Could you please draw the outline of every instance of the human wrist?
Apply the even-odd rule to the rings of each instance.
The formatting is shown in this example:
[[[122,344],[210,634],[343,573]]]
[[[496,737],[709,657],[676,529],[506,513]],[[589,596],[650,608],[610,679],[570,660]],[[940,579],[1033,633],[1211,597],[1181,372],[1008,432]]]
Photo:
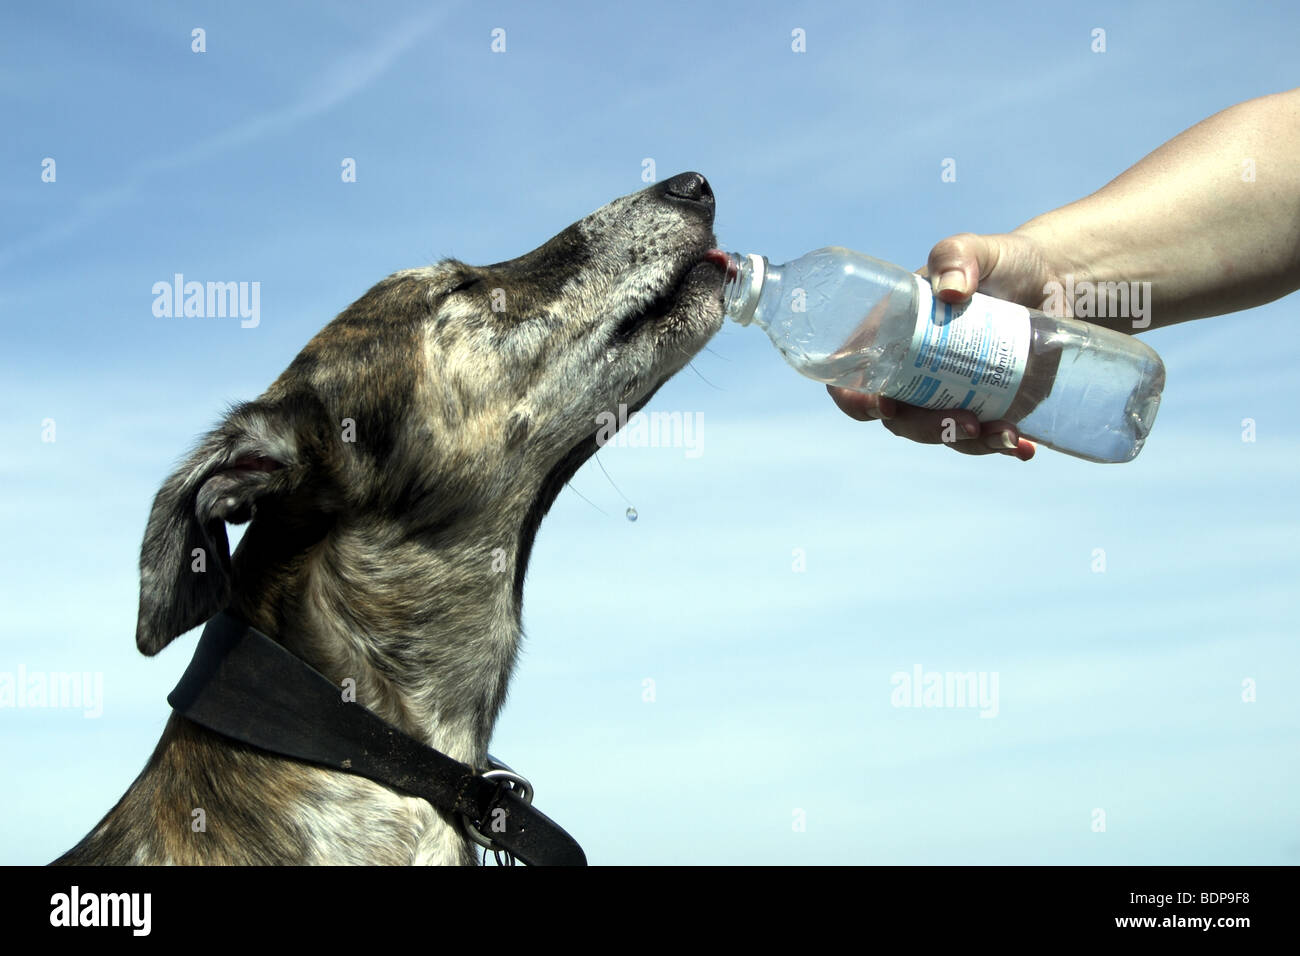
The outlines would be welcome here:
[[[1038,261],[1042,279],[1042,295],[1049,295],[1049,283],[1065,284],[1069,281],[1092,280],[1096,278],[1091,255],[1086,243],[1086,233],[1066,230],[1054,211],[1032,219],[1010,233],[1026,243]]]

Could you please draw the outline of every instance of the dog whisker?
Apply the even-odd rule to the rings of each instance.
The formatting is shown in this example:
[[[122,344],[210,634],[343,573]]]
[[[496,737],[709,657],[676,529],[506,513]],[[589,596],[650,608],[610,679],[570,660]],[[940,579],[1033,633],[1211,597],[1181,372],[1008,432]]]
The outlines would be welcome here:
[[[569,482],[565,482],[565,485],[579,497],[590,505],[603,515],[606,517],[611,517],[610,515],[593,502],[580,492]]]
[[[609,482],[628,505],[629,507],[633,507],[633,503],[621,490],[614,481],[597,455],[592,456]]]
[[[688,363],[688,367],[703,380],[706,384],[715,389],[720,391],[724,390],[707,379],[695,366],[693,362]]]

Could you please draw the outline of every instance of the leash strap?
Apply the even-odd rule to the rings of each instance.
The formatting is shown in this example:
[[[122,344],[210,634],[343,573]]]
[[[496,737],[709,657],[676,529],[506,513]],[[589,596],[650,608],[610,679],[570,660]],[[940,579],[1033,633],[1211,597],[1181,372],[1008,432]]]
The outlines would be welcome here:
[[[266,635],[225,611],[208,621],[191,663],[167,700],[177,713],[215,732],[263,750],[364,777],[424,799],[445,813],[464,814],[479,833],[489,837],[494,845],[530,865],[587,865],[584,853],[574,839],[549,818],[525,802],[506,779],[483,777],[473,768],[411,738],[358,703],[344,702],[340,688]]]

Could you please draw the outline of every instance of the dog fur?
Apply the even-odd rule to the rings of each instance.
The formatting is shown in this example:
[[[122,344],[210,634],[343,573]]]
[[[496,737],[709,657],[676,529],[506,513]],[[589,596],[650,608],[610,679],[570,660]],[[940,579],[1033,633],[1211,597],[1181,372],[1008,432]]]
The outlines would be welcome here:
[[[722,269],[713,256],[713,195],[703,177],[691,172],[611,202],[520,258],[478,268],[453,260],[388,276],[319,332],[259,399],[235,407],[165,482],[156,497],[142,546],[137,647],[149,656],[226,606],[339,684],[354,678],[358,701],[407,733],[465,763],[482,767],[521,639],[521,599],[530,548],[540,522],[565,482],[597,448],[598,415],[641,406],[705,344],[722,323]],[[359,777],[311,766],[235,743],[173,714],[149,762],[119,802],[58,864],[474,864],[478,855],[455,821],[424,801]],[[225,524],[252,521],[231,558]],[[205,810],[206,832],[191,829],[192,811]]]

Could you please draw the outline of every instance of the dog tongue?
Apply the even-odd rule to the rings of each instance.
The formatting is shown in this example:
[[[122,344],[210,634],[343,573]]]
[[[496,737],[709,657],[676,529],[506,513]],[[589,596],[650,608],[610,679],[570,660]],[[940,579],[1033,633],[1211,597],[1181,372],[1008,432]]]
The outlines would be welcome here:
[[[729,278],[733,277],[737,272],[737,268],[730,255],[719,249],[715,248],[707,251],[703,257],[703,261],[710,262],[720,267]]]

